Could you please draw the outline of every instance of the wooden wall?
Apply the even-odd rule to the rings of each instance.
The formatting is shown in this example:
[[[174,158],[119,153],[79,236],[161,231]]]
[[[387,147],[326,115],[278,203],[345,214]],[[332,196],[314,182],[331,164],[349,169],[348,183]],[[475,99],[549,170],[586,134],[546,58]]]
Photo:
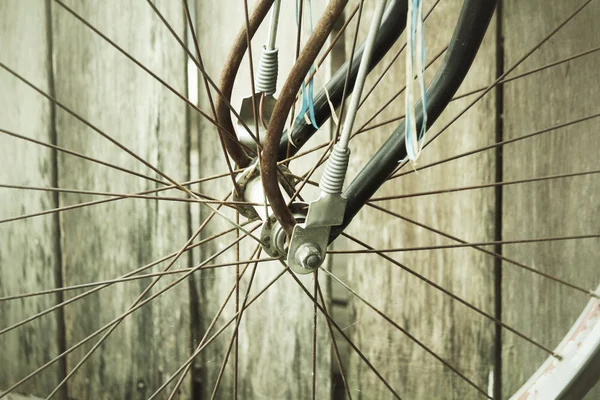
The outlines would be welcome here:
[[[144,159],[179,181],[187,180],[188,131],[186,110],[177,98],[147,74],[61,8],[53,4],[52,12],[56,97]],[[64,213],[61,220],[61,241],[63,257],[63,285],[69,285],[115,277],[179,249],[188,236],[188,212],[185,204],[142,200],[138,199],[114,202]],[[107,340],[92,362],[83,364],[83,369],[70,380],[69,393],[104,393],[113,398],[146,398],[187,358],[189,351],[189,314],[187,286],[180,285],[124,321]],[[186,93],[185,56],[174,44],[173,39],[147,4],[140,2],[65,2],[148,68],[166,80],[178,91]],[[128,309],[149,283],[150,279],[113,286],[65,309],[66,347],[70,346]],[[61,155],[58,159],[59,185],[120,193],[139,192],[162,185],[117,171],[107,171],[101,166],[87,167],[88,162]],[[66,113],[58,110],[56,122],[57,140],[59,145],[156,177],[162,178]],[[155,2],[179,35],[184,36],[184,22],[180,2]],[[91,200],[86,196],[65,195],[60,196],[60,205]],[[78,350],[69,358],[67,372],[84,354]],[[188,265],[184,254],[174,267]],[[147,272],[162,270],[165,265],[158,265]],[[183,398],[187,397],[188,387],[183,385]],[[128,359],[140,361],[130,366]],[[116,74],[113,65],[119,65]]]
[[[343,256],[335,262],[335,272],[394,321],[486,390],[494,365],[494,327],[485,319],[404,270],[401,264],[489,313],[493,313],[494,289],[494,259],[484,254],[468,249],[440,250],[387,254],[388,259],[372,254]],[[382,375],[403,398],[428,398],[443,388],[456,394],[456,398],[475,398],[478,393],[460,378],[351,294],[348,298],[351,324],[348,331]],[[376,206],[465,240],[494,240],[494,191],[477,191],[377,202]],[[442,166],[435,167],[386,183],[377,196],[414,193],[450,187],[494,181],[495,154],[487,152]],[[370,246],[383,248],[410,247],[449,244],[451,240],[378,209],[367,207],[349,227],[348,233]],[[418,165],[424,165],[452,154],[494,143],[494,99],[492,95],[471,110],[468,117],[458,121],[450,131],[423,152]],[[442,1],[426,23],[428,63],[442,50],[452,32],[462,1]],[[387,398],[391,393],[355,353],[350,353],[350,372],[353,398]],[[358,129],[391,97],[405,86],[403,60],[392,69],[361,110]],[[492,23],[480,54],[461,90],[474,89],[493,81],[495,70],[495,31]],[[361,162],[353,163],[353,172],[357,172],[386,139],[393,128],[389,127],[365,133],[366,139],[352,147],[353,153]],[[464,99],[451,105],[428,134],[434,134],[467,105],[470,99]],[[372,124],[404,114],[404,94],[401,94]],[[397,43],[367,82],[370,87],[403,43]],[[352,249],[364,248],[360,243],[345,239],[340,245]],[[366,36],[370,14],[365,13],[360,39]],[[351,37],[346,39],[346,54],[351,51]],[[434,2],[425,2],[426,11]]]
[[[54,2],[10,0],[2,3],[2,43],[9,42],[8,52],[3,43],[3,61],[61,103],[140,156],[181,182],[187,179],[189,143],[186,110],[177,98]],[[3,231],[2,274],[3,293],[12,294],[115,278],[178,249],[185,242],[188,232],[188,212],[186,204],[133,199],[87,207],[1,226],[4,230],[17,228],[21,231]],[[190,329],[187,286],[180,285],[124,321],[66,386],[71,398],[94,398],[97,392],[110,398],[147,398],[189,355]],[[61,314],[54,313],[3,338],[3,366],[2,384],[7,386],[126,311],[148,283],[149,279],[118,284],[65,307]],[[154,177],[154,173],[59,107],[54,107],[40,95],[3,71],[2,121],[5,128]],[[66,1],[67,5],[180,91],[186,93],[185,56],[172,43],[172,39],[148,5],[141,2],[88,2]],[[48,151],[39,146],[2,136],[2,150],[6,152],[2,160],[6,183],[122,193],[140,192],[163,185],[67,155]],[[55,196],[41,192],[14,192],[18,197],[3,198],[3,213],[6,217],[96,200],[97,196],[66,194]],[[38,384],[22,389],[29,393],[45,395],[58,383],[57,376],[69,373],[96,341],[91,341],[68,356],[66,364],[41,376]],[[3,325],[20,320],[46,308],[61,297],[45,296],[25,300],[20,307],[3,308]],[[156,2],[181,36],[185,33],[181,5],[173,2]],[[188,267],[185,253],[175,266]],[[189,385],[183,385],[182,398],[189,397]],[[66,300],[84,291],[65,292]],[[166,265],[159,265],[145,272],[156,272]]]
[[[0,225],[0,292],[4,295],[40,290],[60,285],[61,259],[59,249],[59,220],[55,215]],[[0,41],[2,45],[2,62],[34,82],[43,90],[52,91],[52,75],[51,56],[48,45],[48,34],[50,30],[48,4],[33,1],[5,1],[0,3]],[[0,336],[0,363],[3,367],[0,382],[2,387],[17,380],[50,359],[62,349],[60,334],[63,316],[51,314],[21,328]],[[0,74],[0,117],[2,129],[44,142],[53,142],[55,138],[52,107],[40,96],[3,70]],[[1,133],[0,138],[0,171],[2,183],[56,187],[56,154],[49,149]],[[0,218],[4,219],[18,215],[56,207],[58,203],[57,196],[51,193],[33,192],[25,194],[15,191],[3,190],[0,211]],[[3,303],[0,309],[2,328],[17,323],[25,317],[52,306],[59,300],[59,296],[43,296],[22,301]],[[63,372],[64,366],[56,365],[44,374],[34,383],[23,388],[25,392],[42,394],[53,389]],[[30,49],[26,54],[23,48]]]
[[[590,55],[505,85],[504,139],[511,139],[532,132],[597,113],[599,109],[594,99],[598,97],[599,54]],[[597,231],[600,224],[598,196],[600,184],[594,175],[533,183],[522,187],[509,185],[504,189],[502,234],[506,239],[513,238],[573,235]],[[577,319],[578,311],[588,300],[586,295],[574,295],[573,291],[559,284],[519,270],[513,266],[503,265],[502,298],[504,320],[551,347],[560,341],[561,335]],[[598,120],[592,120],[510,145],[504,151],[503,180],[510,180],[594,170],[598,168]],[[599,246],[583,241],[569,241],[528,246],[505,246],[504,252],[507,256],[547,273],[592,290],[597,288]],[[584,2],[556,2],[552,8],[542,1],[525,2],[507,1],[504,7],[505,63],[511,65]],[[595,21],[600,17],[600,4],[592,2],[587,8],[537,52],[515,73],[526,71],[589,50],[598,45],[600,29]],[[513,391],[546,355],[506,332],[502,338],[503,386],[506,392]],[[587,396],[591,399],[600,397],[600,386]],[[541,97],[549,100],[541,107],[535,105]],[[538,309],[553,310],[548,313],[538,313]],[[515,368],[517,361],[523,368]]]
[[[298,399],[311,398],[311,358],[305,356],[312,351],[313,305],[290,276],[283,276],[274,289],[268,292],[246,313],[240,327],[239,342],[240,374],[238,383],[240,398],[264,397]],[[207,72],[217,80],[229,49],[229,45],[215,46],[215,43],[231,43],[241,26],[245,25],[245,11],[242,2],[234,0],[219,2],[197,2],[197,26],[200,49],[205,49],[203,56]],[[218,308],[235,282],[235,275],[231,268],[200,273],[197,293],[201,307],[197,310],[201,330],[210,324]],[[216,138],[217,130],[200,117],[198,130],[192,132],[198,142],[198,173],[200,177],[227,172],[220,144]],[[284,1],[281,11],[280,26],[289,28],[280,30],[276,40],[279,48],[280,70],[278,85],[279,90],[293,62],[296,42],[295,9]],[[200,371],[199,392],[209,396],[211,392],[232,333],[224,335],[200,357],[197,366]],[[329,340],[326,326],[322,317],[318,326],[317,377],[317,396],[324,399],[330,391],[330,365]],[[239,107],[242,99],[251,93],[249,62],[245,56],[239,71],[240,83],[235,85],[232,100],[233,107]],[[280,272],[283,266],[278,262],[259,265],[250,293],[255,294]],[[229,178],[200,184],[200,191],[215,193],[221,198],[233,189]],[[261,46],[266,43],[267,30],[265,25],[257,33],[253,41],[253,60],[255,72],[258,64]],[[211,222],[202,234],[206,237],[229,228],[229,224],[219,219]],[[228,370],[221,385],[220,396],[233,392],[233,370]],[[256,246],[255,241],[247,241],[240,248],[240,260],[249,259]],[[202,109],[210,110],[204,85],[200,77],[199,90],[200,105]],[[241,292],[243,297],[249,283],[251,269],[242,277]],[[229,319],[236,309],[232,300],[220,320]],[[320,143],[328,137],[328,131],[324,130],[310,143]],[[312,276],[305,276],[300,279],[312,293]],[[215,243],[206,246],[207,254],[217,251],[223,244]],[[230,252],[218,260],[234,261],[235,254]],[[315,3],[315,18],[322,12],[323,4]],[[204,209],[200,214],[204,219],[210,212]],[[313,157],[303,165],[311,165],[317,158]],[[309,169],[301,164],[297,164],[302,172]],[[222,30],[215,27],[230,26],[235,28]]]
[[[508,397],[547,355],[509,332],[497,330],[491,321],[443,294],[403,268],[410,269],[551,348],[557,344],[587,299],[560,285],[535,276],[474,249],[462,248],[389,254],[388,259],[372,254],[330,256],[328,267],[339,277],[488,393]],[[176,96],[52,0],[0,0],[0,61],[175,180],[182,181],[226,172],[216,130]],[[0,297],[114,278],[177,251],[211,212],[197,205],[144,199],[127,199],[19,221],[0,223]],[[348,235],[377,248],[447,245],[457,242],[430,229],[473,242],[596,233],[599,223],[597,178],[590,176],[386,201],[364,209],[348,229]],[[146,399],[191,355],[234,283],[233,269],[203,270],[125,319],[58,394],[59,399],[111,398]],[[0,133],[0,184],[130,193],[161,187],[164,179],[7,72],[0,69],[0,129],[79,152],[154,179],[135,176]],[[504,85],[484,98],[423,153],[420,165],[598,112],[596,105],[599,57],[596,53]],[[291,277],[286,276],[246,313],[239,332],[239,398],[311,398],[312,305]],[[504,147],[501,154],[494,149],[397,179],[384,185],[377,197],[597,169],[598,122],[594,120]],[[474,389],[323,273],[319,278],[337,322],[402,398],[480,398]],[[116,284],[0,336],[0,389],[8,386],[126,311],[151,281],[147,279]],[[204,87],[176,40],[146,2],[134,0],[97,2],[69,0],[64,3],[193,102],[196,83],[200,108],[211,114]],[[583,1],[506,1],[494,18],[477,59],[459,93],[486,86],[536,44]],[[497,249],[509,258],[586,287],[597,280],[598,247],[583,241],[510,245]],[[189,1],[206,70],[216,82],[230,44],[245,18],[241,1]],[[593,3],[514,72],[523,72],[598,45],[600,4]],[[210,398],[233,330],[229,329],[197,358],[177,398]],[[0,219],[102,198],[94,195],[1,189]],[[336,335],[353,398],[391,398],[387,389],[341,337]],[[317,343],[317,398],[343,398],[343,388],[324,319],[319,316]],[[0,330],[90,289],[76,290],[0,303]],[[460,9],[460,0],[442,0],[426,24],[428,61],[446,45]],[[94,339],[17,390],[44,398],[77,364],[98,339]],[[405,84],[402,59],[390,72],[360,111],[356,128]],[[279,87],[291,65],[295,46],[294,1],[284,0],[279,40],[281,65]],[[363,134],[362,141],[352,144],[351,178],[391,132],[389,127]],[[182,2],[162,0],[153,2],[178,35],[193,50]],[[192,267],[223,248],[224,242],[212,242],[180,257],[172,268]],[[350,53],[354,21],[322,71],[325,76]],[[250,296],[266,285],[282,268],[279,263],[259,264]],[[192,187],[222,199],[232,188],[227,177]],[[435,134],[473,99],[473,95],[452,104],[428,134]],[[233,360],[229,361],[216,398],[228,398],[234,390]],[[404,114],[403,94],[375,122]],[[230,227],[223,220],[213,219],[201,235],[202,240]],[[397,43],[366,83],[369,88],[402,43]],[[252,43],[255,69],[266,33],[263,28]],[[304,173],[319,154],[292,164],[293,172]],[[328,141],[332,126],[324,127],[306,147]],[[342,237],[334,249],[362,249],[361,244]],[[246,239],[240,246],[240,259],[248,259],[256,246]],[[235,87],[233,102],[235,106],[251,89],[243,84]],[[359,41],[365,38],[371,15],[366,9],[359,32]],[[231,301],[217,323],[218,327],[236,312]],[[248,59],[243,60],[239,81],[248,82]],[[250,267],[239,285],[242,297],[249,284]],[[178,277],[165,277],[151,293],[155,293]],[[322,11],[325,2],[313,2],[315,20]],[[235,261],[231,250],[215,262]],[[160,263],[145,272],[160,272],[168,263]],[[312,291],[312,276],[300,279]],[[600,396],[599,388],[589,398]]]

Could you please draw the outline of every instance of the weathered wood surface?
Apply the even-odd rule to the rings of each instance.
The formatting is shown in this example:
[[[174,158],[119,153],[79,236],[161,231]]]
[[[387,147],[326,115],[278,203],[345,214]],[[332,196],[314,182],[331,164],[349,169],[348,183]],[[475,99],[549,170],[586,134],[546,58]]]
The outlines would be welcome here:
[[[188,148],[187,111],[183,102],[54,2],[52,9],[56,98],[131,150],[176,180],[185,181],[188,175]],[[186,204],[138,199],[128,199],[61,213],[61,238],[64,286],[115,278],[180,249],[188,237],[188,209]],[[105,398],[147,399],[190,355],[189,287],[183,283],[127,317],[68,383],[69,396],[80,399]],[[146,2],[116,0],[88,2],[66,1],[70,7],[182,93],[186,93],[185,55]],[[71,346],[126,311],[151,281],[145,279],[116,284],[65,308],[66,346]],[[160,187],[157,183],[62,154],[58,159],[59,186],[66,188],[86,189],[122,193],[133,193]],[[65,112],[57,111],[56,129],[59,145],[158,178],[162,178]],[[184,22],[181,2],[159,1],[155,3],[180,36],[184,38]],[[70,372],[92,345],[88,343],[69,356],[67,368]],[[93,200],[92,196],[61,194],[60,206]],[[184,253],[172,268],[185,268],[189,264]],[[181,387],[180,398],[190,398],[189,382]],[[164,277],[151,294],[178,277]],[[162,263],[145,272],[160,272],[168,264]],[[65,296],[70,298],[79,292],[70,292]],[[168,196],[174,192],[162,192]]]
[[[54,2],[0,1],[0,60],[51,94],[54,78],[56,98],[179,182],[191,175],[202,177],[227,171],[214,127],[187,111],[183,103],[61,8]],[[0,225],[0,296],[114,278],[178,249],[211,211],[179,203],[132,199]],[[202,272],[128,317],[67,384],[69,398],[146,398],[189,357],[235,280],[234,267]],[[333,260],[334,273],[485,390],[493,389],[492,377],[497,367],[493,324],[377,255],[336,256]],[[246,313],[240,329],[238,398],[309,398],[311,388],[312,306],[291,278],[286,276]],[[477,392],[338,285],[321,275],[321,287],[333,293],[338,323],[403,398],[477,398]],[[125,311],[150,281],[120,283],[67,307],[0,337],[0,388],[6,387],[62,351],[62,339],[69,347]],[[504,140],[596,112],[598,55],[592,55],[504,85]],[[502,233],[504,239],[597,233],[599,180],[590,176],[504,187]],[[0,70],[0,128],[59,145],[158,178],[156,174],[59,109],[54,122],[50,103],[5,72]],[[0,135],[0,183],[134,193],[161,185],[70,156],[54,153],[35,144]],[[145,2],[72,2],[66,3],[185,95],[187,88],[184,52]],[[557,344],[588,299],[570,290],[504,263],[502,273],[502,316],[504,321],[551,348]],[[595,169],[598,149],[596,120],[507,146],[503,155],[503,180],[509,180]],[[377,203],[385,208],[468,241],[493,241],[495,230],[494,188]],[[395,259],[489,313],[494,313],[494,259],[471,248],[390,254]],[[547,244],[503,246],[506,256],[585,287],[597,285],[597,249],[588,240]],[[510,66],[578,5],[567,2],[505,1],[502,18],[506,67]],[[493,150],[398,179],[384,186],[377,195],[403,194],[495,181],[496,158]],[[233,36],[245,19],[240,0],[220,2],[197,1],[195,22],[206,69],[216,82]],[[492,92],[425,151],[418,165],[494,143],[496,102]],[[381,248],[450,244],[455,242],[371,208],[365,208],[349,228],[349,233],[372,246]],[[594,3],[521,66],[521,72],[597,46],[599,5]],[[502,390],[504,399],[516,390],[547,355],[510,333],[502,333]],[[228,329],[199,357],[181,389],[180,398],[209,398],[233,330]],[[0,219],[91,200],[99,197],[0,190]],[[353,398],[390,398],[388,391],[338,335]],[[425,26],[429,60],[447,43],[462,2],[442,2]],[[460,94],[494,81],[496,57],[494,22]],[[0,330],[56,303],[61,296],[50,295],[1,304]],[[327,328],[319,317],[317,398],[329,398],[332,391],[331,371],[337,369],[332,358]],[[46,396],[85,353],[77,349],[63,365],[56,364],[17,392]],[[356,128],[404,84],[403,57],[361,110]],[[294,7],[283,6],[279,39],[281,67],[279,88],[290,67],[295,46]],[[391,128],[380,128],[355,139],[349,180],[387,136]],[[174,268],[197,264],[235,239],[232,234],[179,259]],[[180,36],[185,37],[183,4],[164,0],[156,3]],[[282,269],[279,264],[259,265],[250,297]],[[227,177],[194,188],[214,197],[224,197],[232,188]],[[233,105],[250,92],[247,58],[242,65]],[[470,101],[472,97],[454,103],[430,131],[434,134]],[[233,362],[230,358],[217,398],[230,396],[233,390]],[[202,235],[203,239],[231,227],[217,216]],[[403,95],[376,122],[404,114]],[[266,32],[263,28],[252,43],[255,69]],[[202,80],[198,82],[200,108],[211,114]],[[316,158],[307,158],[291,165],[296,174],[306,171]],[[353,33],[347,33],[336,59],[348,56]],[[256,244],[246,238],[239,258],[248,259]],[[230,301],[216,328],[233,316],[235,304]],[[371,14],[365,11],[358,40],[365,38]],[[327,140],[330,131],[323,129],[307,148]],[[334,247],[358,249],[360,245],[341,238]],[[249,283],[250,267],[241,283],[241,297]],[[235,260],[235,253],[230,250],[216,262]],[[314,3],[315,19],[325,5]],[[306,287],[312,290],[312,277],[303,277]],[[191,154],[188,121],[193,125]],[[367,80],[369,89],[381,67]],[[82,291],[65,292],[66,300]],[[147,271],[161,271],[165,262]],[[588,398],[600,396],[597,388]]]
[[[552,68],[505,85],[504,139],[509,139],[598,112],[598,88],[600,55],[594,54]],[[600,182],[594,175],[505,187],[503,199],[503,237],[509,239],[597,233],[600,225],[599,201]],[[555,347],[579,314],[588,299],[564,286],[505,264],[503,268],[503,282],[502,299],[504,320],[551,348]],[[599,121],[594,120],[554,131],[508,146],[504,150],[504,181],[592,170],[598,168],[598,153],[600,149],[598,137]],[[575,240],[562,242],[527,245],[504,246],[504,254],[537,269],[593,290],[599,282],[598,263],[600,252],[596,240]],[[504,6],[505,65],[507,69],[584,2],[551,2],[540,0],[523,2],[508,0]],[[598,46],[600,5],[593,1],[585,10],[537,51],[515,73],[526,71]],[[516,390],[546,357],[545,353],[509,333],[503,334],[503,391],[506,396]],[[600,398],[600,392],[597,388],[588,398]]]
[[[11,393],[6,398],[6,400],[40,400],[41,398],[30,395],[22,395]]]
[[[60,256],[57,252],[58,220],[54,215],[0,224],[0,297],[53,288],[60,284],[57,280],[60,269]],[[46,2],[10,0],[0,2],[0,61],[37,84],[44,90],[51,90],[51,64],[47,37],[48,23],[48,11]],[[60,314],[53,313],[0,336],[0,388],[7,388],[60,352]],[[34,139],[46,142],[53,142],[52,112],[49,102],[2,69],[0,73],[0,128]],[[38,186],[54,186],[56,178],[53,151],[38,145],[0,133],[0,182],[7,184]],[[51,193],[0,189],[0,220],[56,207],[56,197]],[[3,329],[55,304],[57,300],[54,294],[1,303],[0,308],[0,329]],[[32,382],[18,388],[20,392],[43,395],[49,391],[59,382],[63,366],[56,364]]]
[[[239,398],[279,398],[302,399],[311,397],[312,304],[291,277],[283,276],[244,316],[239,335],[239,367],[238,390]],[[232,40],[245,20],[243,2],[237,0],[218,2],[197,2],[198,37],[206,69],[210,76],[217,81]],[[235,282],[235,273],[232,267],[217,271],[206,271],[199,275],[198,294],[200,305],[198,310],[202,335]],[[201,119],[198,126],[199,158],[199,176],[204,177],[227,171],[215,128]],[[201,395],[210,396],[232,334],[228,329],[216,343],[207,349],[197,362],[198,390]],[[277,44],[279,48],[279,89],[293,62],[296,37],[294,7],[284,2],[281,12]],[[317,375],[317,398],[328,398],[330,390],[330,343],[324,320],[320,317],[318,328]],[[242,61],[231,103],[238,108],[242,99],[251,93],[248,57]],[[250,295],[255,294],[283,269],[280,263],[259,264]],[[200,191],[222,198],[233,188],[229,177],[201,185]],[[252,42],[253,62],[256,71],[262,45],[266,42],[269,15]],[[219,395],[225,398],[233,392],[233,360],[230,359],[226,373],[221,383]],[[229,228],[230,224],[216,218],[204,235],[205,237]],[[225,241],[205,246],[201,257],[205,258],[233,240],[231,234]],[[242,245],[240,259],[248,259],[257,244],[247,238]],[[210,108],[203,81],[199,80],[199,105],[209,112]],[[295,172],[307,170],[316,158],[307,158],[291,167]],[[228,305],[217,327],[230,318],[235,311],[235,303],[233,298]],[[240,291],[242,298],[247,288],[251,271],[250,267],[242,279]],[[320,143],[328,138],[328,130],[323,129],[313,143]],[[315,22],[325,5],[315,2],[314,11]],[[312,276],[300,278],[312,292]],[[233,261],[236,255],[230,251],[221,260]],[[206,218],[210,211],[202,210],[202,218]],[[327,297],[327,286],[323,285],[324,293]]]
[[[377,255],[338,256],[334,263],[334,272],[375,306],[486,390],[494,367],[494,324]],[[346,293],[350,315],[346,331],[367,357],[403,399],[445,398],[477,398],[478,393],[460,378],[354,297]],[[487,190],[389,201],[377,205],[468,241],[490,241],[494,234],[494,192]],[[485,311],[493,314],[494,272],[494,259],[473,249],[459,249],[387,254],[394,259]],[[495,154],[487,152],[400,178],[383,186],[376,196],[411,193],[494,181]],[[453,241],[366,206],[348,228],[350,234],[376,248],[389,248],[449,244]],[[419,160],[419,166],[494,142],[494,98],[490,95],[426,149]],[[448,42],[462,1],[440,2],[425,26],[427,57],[430,61]],[[348,350],[350,354],[349,375],[353,398],[392,398],[391,394],[355,352]],[[357,129],[385,102],[404,86],[404,53],[360,111]],[[460,92],[476,88],[493,81],[495,70],[495,40],[493,26]],[[358,136],[352,146],[351,177],[355,174],[387,137],[396,124]],[[467,99],[453,103],[429,132],[434,135],[471,100]],[[382,121],[404,114],[404,94],[374,121]],[[372,10],[365,11],[361,25],[359,40],[366,37]],[[342,238],[335,247],[361,249],[360,245]],[[378,67],[366,83],[369,89],[384,68]],[[346,54],[350,53],[352,36],[350,32],[346,37]],[[427,1],[424,9],[428,11],[434,2]],[[386,65],[391,58],[390,53],[381,64]],[[394,47],[393,53],[402,46],[400,41]],[[429,83],[433,75],[431,71],[427,75]],[[431,70],[437,70],[438,61]]]

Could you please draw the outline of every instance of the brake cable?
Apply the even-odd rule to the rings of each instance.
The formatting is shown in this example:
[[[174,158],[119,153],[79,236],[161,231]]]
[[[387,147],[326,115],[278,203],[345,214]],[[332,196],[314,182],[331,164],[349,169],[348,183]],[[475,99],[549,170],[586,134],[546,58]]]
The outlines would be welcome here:
[[[287,257],[288,266],[297,273],[311,273],[323,263],[328,245],[331,227],[343,224],[346,203],[346,199],[341,195],[350,156],[349,142],[369,68],[376,40],[385,8],[386,0],[379,0],[374,11],[363,54],[360,63],[354,90],[345,119],[339,141],[333,146],[331,155],[327,161],[319,185],[321,192],[318,199],[310,203],[305,223],[299,223],[294,226],[290,241]]]

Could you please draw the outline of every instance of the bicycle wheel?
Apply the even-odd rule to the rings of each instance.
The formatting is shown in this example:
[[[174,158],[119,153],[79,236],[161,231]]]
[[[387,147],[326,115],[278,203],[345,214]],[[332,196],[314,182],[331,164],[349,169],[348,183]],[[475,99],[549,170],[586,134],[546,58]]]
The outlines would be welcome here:
[[[0,125],[1,161],[0,328],[0,390],[60,398],[234,398],[461,398],[508,397],[532,376],[558,343],[557,355],[573,361],[569,338],[584,331],[593,337],[599,306],[591,293],[598,285],[597,244],[597,109],[586,97],[594,99],[597,57],[594,22],[600,10],[596,1],[573,4],[505,1],[497,12],[478,55],[456,97],[426,136],[436,140],[424,149],[415,171],[406,166],[390,177],[333,244],[322,272],[296,277],[257,246],[262,224],[236,215],[235,207],[252,207],[247,200],[231,201],[232,173],[238,180],[242,171],[225,158],[210,102],[220,96],[197,69],[198,62],[215,83],[238,29],[246,25],[245,2],[70,2],[29,0],[0,3],[0,38],[4,50],[0,58]],[[350,182],[399,123],[403,113],[404,54],[394,59],[404,44],[402,37],[369,75],[364,94],[375,88],[357,114],[350,166],[346,182]],[[366,37],[375,4],[351,2],[346,8],[347,28],[340,20],[330,38],[342,33],[315,78],[315,92],[341,63],[351,58],[357,20],[359,44]],[[427,58],[427,82],[442,64],[443,50],[452,35],[462,1],[425,1]],[[302,1],[298,12],[284,3],[279,23],[280,88],[296,58],[296,18],[302,15],[303,43],[308,39],[309,2]],[[314,168],[337,129],[335,124],[325,123],[289,164],[291,181]],[[238,112],[240,99],[252,91],[247,56],[241,63],[231,104]],[[252,42],[254,74],[268,27],[268,16]],[[589,299],[587,328],[568,332]],[[309,182],[300,194],[307,202],[316,197],[318,189]],[[502,80],[460,117],[471,102],[500,76]],[[315,26],[326,5],[313,3]],[[581,395],[576,375],[567,378],[576,384],[566,395]],[[318,309],[305,291],[320,300]],[[318,182],[322,166],[310,180]],[[395,95],[391,105],[378,112]]]

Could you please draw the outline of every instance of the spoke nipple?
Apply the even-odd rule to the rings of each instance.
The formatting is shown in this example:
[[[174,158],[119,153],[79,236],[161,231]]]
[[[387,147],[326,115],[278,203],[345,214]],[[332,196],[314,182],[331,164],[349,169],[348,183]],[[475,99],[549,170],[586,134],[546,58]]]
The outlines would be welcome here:
[[[310,270],[314,270],[318,268],[322,263],[321,250],[316,244],[312,243],[303,243],[297,250],[295,255],[296,261],[299,264],[304,268]]]

